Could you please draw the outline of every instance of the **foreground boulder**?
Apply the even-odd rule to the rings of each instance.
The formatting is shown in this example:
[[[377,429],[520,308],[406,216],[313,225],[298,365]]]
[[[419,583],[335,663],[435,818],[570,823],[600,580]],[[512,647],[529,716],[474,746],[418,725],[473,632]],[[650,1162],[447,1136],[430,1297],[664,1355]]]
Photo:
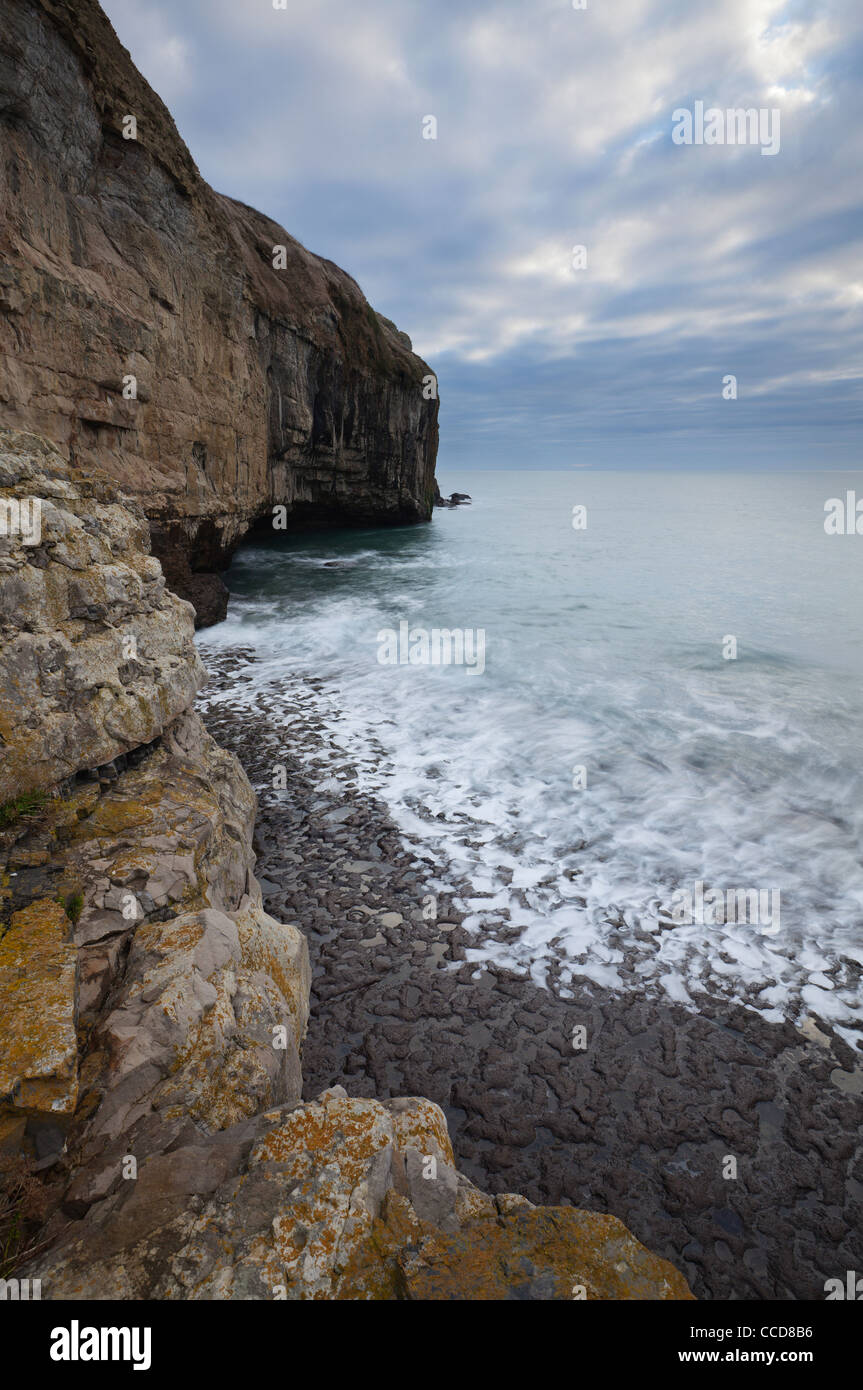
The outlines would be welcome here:
[[[256,1125],[237,1126],[208,1147],[209,1163],[193,1141],[143,1165],[135,1182],[121,1183],[89,1220],[72,1226],[49,1257],[39,1262],[44,1295],[56,1299],[139,1298],[318,1300],[472,1299],[691,1299],[684,1278],[668,1263],[646,1252],[616,1218],[564,1208],[535,1208],[517,1196],[487,1197],[456,1172],[443,1113],[429,1101],[413,1098],[385,1102],[351,1099],[337,1086],[313,1102],[261,1115]],[[221,1181],[228,1161],[238,1162],[238,1173]]]

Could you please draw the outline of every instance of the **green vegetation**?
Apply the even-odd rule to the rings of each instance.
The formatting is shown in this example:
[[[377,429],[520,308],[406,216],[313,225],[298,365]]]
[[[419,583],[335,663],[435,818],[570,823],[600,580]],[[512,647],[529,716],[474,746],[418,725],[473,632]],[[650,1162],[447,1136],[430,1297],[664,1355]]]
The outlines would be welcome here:
[[[60,894],[57,899],[64,908],[68,917],[75,926],[80,918],[83,907],[84,900],[83,895],[79,890],[64,896]]]
[[[12,800],[0,806],[0,829],[4,828],[23,816],[30,814],[42,808],[47,800],[47,793],[42,791],[24,793]]]
[[[366,313],[369,324],[375,336],[376,340],[380,341],[383,335],[381,325],[377,313],[371,305],[372,304],[366,303]]]

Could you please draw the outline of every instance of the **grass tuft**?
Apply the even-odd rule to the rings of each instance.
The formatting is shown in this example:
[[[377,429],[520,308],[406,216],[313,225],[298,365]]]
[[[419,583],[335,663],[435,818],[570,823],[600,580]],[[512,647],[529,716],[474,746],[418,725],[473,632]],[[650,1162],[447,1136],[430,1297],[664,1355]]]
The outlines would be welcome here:
[[[7,827],[20,818],[39,810],[43,807],[47,799],[47,794],[44,790],[24,793],[0,806],[0,829]]]

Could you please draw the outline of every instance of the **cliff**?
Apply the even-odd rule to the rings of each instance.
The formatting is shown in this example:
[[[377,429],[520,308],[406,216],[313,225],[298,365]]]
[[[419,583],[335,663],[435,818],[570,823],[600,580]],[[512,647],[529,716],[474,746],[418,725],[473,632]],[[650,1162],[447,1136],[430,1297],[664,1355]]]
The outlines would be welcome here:
[[[284,505],[289,525],[413,522],[431,517],[439,408],[431,370],[412,351],[409,338],[369,306],[355,281],[331,262],[312,255],[272,220],[212,190],[201,178],[164,105],[141,77],[95,0],[0,0],[0,311],[0,408],[4,424],[40,433],[54,441],[78,472],[96,467],[141,501],[151,524],[153,545],[173,590],[195,603],[200,624],[223,617],[227,594],[218,575],[248,527]]]
[[[32,1165],[45,1202],[36,1250],[15,1272],[42,1281],[43,1299],[550,1299],[691,1298],[684,1279],[669,1263],[647,1252],[615,1217],[568,1208],[538,1208],[516,1195],[489,1197],[458,1172],[442,1111],[426,1098],[350,1099],[339,1086],[302,1103],[301,1054],[309,1007],[309,960],[301,925],[279,923],[265,912],[253,870],[254,794],[237,760],[214,744],[190,705],[204,676],[192,642],[193,609],[167,591],[139,503],[95,470],[82,480],[51,445],[31,435],[0,429],[0,836],[0,1181],[16,1163]],[[15,1225],[0,1230],[0,1246],[15,1253]]]

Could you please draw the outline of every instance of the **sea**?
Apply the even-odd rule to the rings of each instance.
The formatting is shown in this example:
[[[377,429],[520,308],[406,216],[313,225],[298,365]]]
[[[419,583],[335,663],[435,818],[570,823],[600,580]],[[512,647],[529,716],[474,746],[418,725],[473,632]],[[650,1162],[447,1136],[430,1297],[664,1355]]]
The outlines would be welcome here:
[[[804,1028],[826,1022],[854,1047],[863,1046],[863,540],[853,527],[858,482],[863,530],[863,478],[833,471],[749,473],[727,472],[440,470],[442,487],[470,494],[472,501],[416,526],[259,535],[238,552],[226,577],[231,593],[227,621],[198,635],[202,656],[241,646],[256,653],[235,703],[253,710],[256,686],[280,689],[287,747],[298,691],[315,700],[321,729],[356,789],[385,802],[405,841],[428,867],[427,908],[452,895],[471,937],[468,959],[480,972],[489,961],[566,996],[576,979],[604,990],[664,997],[694,1009],[726,1001]]]

